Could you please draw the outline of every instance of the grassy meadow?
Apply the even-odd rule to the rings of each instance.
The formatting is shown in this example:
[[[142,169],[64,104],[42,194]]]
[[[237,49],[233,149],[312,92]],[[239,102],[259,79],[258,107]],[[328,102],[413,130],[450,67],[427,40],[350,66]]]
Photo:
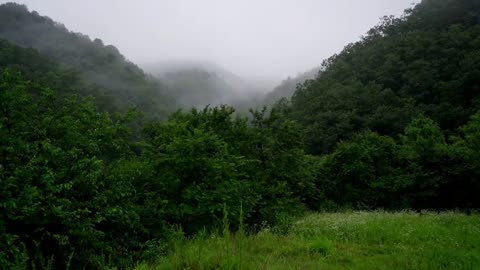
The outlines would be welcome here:
[[[301,219],[276,228],[266,228],[255,234],[247,234],[242,231],[232,233],[208,234],[204,233],[188,239],[180,237],[172,243],[173,251],[152,263],[139,265],[136,270],[188,269],[195,270],[222,269],[394,269],[480,269],[480,216],[476,214],[468,215],[452,212],[439,213],[427,212],[420,213],[408,212],[390,212],[372,212],[322,213],[309,215]]]

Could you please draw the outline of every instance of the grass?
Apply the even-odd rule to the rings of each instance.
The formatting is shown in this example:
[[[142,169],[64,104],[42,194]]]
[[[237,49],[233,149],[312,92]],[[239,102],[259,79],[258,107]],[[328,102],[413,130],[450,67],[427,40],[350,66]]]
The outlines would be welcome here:
[[[439,214],[427,212],[422,213],[404,212],[391,213],[385,212],[351,212],[349,213],[332,213],[312,214],[292,224],[287,233],[280,235],[267,228],[254,235],[246,235],[242,232],[220,236],[216,234],[211,235],[201,234],[191,239],[183,239],[177,240],[171,253],[158,259],[155,263],[139,265],[136,270],[187,269],[196,270],[221,269],[391,269],[480,269],[480,216],[448,212]]]

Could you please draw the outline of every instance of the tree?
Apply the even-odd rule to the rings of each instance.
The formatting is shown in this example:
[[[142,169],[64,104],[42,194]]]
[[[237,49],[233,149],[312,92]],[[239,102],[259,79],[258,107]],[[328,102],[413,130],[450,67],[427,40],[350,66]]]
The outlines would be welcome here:
[[[40,269],[48,263],[53,263],[55,267],[64,268],[70,263],[78,267],[86,267],[97,268],[103,265],[128,265],[136,255],[128,253],[141,249],[143,227],[131,199],[134,194],[129,184],[106,176],[112,160],[125,158],[132,155],[129,147],[121,117],[113,121],[108,114],[97,112],[93,102],[72,97],[64,100],[58,100],[50,89],[36,86],[23,80],[17,75],[6,70],[0,81],[0,101],[2,105],[0,115],[1,154],[0,163],[0,212],[2,223],[0,227],[5,235],[6,241],[1,250],[2,265],[6,266],[23,259],[22,254],[26,254],[28,268]],[[129,237],[122,240],[127,232]]]

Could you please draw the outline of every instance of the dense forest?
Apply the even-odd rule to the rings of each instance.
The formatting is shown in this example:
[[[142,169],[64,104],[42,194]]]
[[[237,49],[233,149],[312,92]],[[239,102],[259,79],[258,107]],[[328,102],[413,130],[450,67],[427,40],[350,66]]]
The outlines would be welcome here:
[[[358,131],[369,130],[396,138],[412,120],[421,114],[434,120],[448,136],[453,135],[458,128],[467,123],[471,116],[480,109],[479,74],[479,57],[480,33],[478,9],[480,5],[479,1],[440,1],[428,0],[407,11],[402,18],[385,17],[381,23],[369,31],[360,42],[348,45],[342,52],[324,61],[322,67],[324,71],[319,79],[308,82],[295,93],[291,103],[289,116],[297,121],[305,127],[309,152],[319,154],[331,152],[339,141],[351,139]]]
[[[67,30],[63,26],[20,5],[9,3],[0,6],[0,264],[3,269],[102,269],[107,267],[128,268],[171,250],[170,237],[180,231],[187,235],[218,229],[228,220],[230,228],[246,227],[253,232],[260,226],[274,225],[289,217],[301,215],[307,211],[334,211],[339,209],[436,210],[460,209],[466,212],[480,208],[480,29],[480,2],[476,0],[424,0],[399,18],[386,17],[360,40],[323,62],[320,75],[299,84],[291,99],[288,91],[278,97],[285,96],[269,108],[252,109],[248,117],[235,114],[235,108],[228,105],[211,106],[175,111],[179,104],[196,105],[184,100],[174,101],[181,94],[168,91],[184,77],[199,77],[207,83],[212,73],[192,69],[189,74],[176,73],[168,83],[148,75],[121,55],[114,47]],[[199,91],[206,91],[204,85],[193,85]]]

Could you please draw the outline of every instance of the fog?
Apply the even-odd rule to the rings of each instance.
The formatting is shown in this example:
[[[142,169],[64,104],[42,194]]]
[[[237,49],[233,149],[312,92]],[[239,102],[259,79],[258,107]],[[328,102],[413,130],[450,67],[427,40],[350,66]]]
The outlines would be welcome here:
[[[404,9],[412,6],[412,0],[227,0],[163,0],[159,1],[147,0],[90,0],[76,1],[54,0],[18,0],[14,2],[26,4],[29,8],[62,23],[72,31],[84,33],[92,38],[100,38],[106,44],[113,44],[130,60],[140,65],[164,61],[207,61],[215,63],[245,78],[277,81],[320,65],[322,60],[339,51],[347,44],[357,40],[378,22],[383,15],[401,15]]]

